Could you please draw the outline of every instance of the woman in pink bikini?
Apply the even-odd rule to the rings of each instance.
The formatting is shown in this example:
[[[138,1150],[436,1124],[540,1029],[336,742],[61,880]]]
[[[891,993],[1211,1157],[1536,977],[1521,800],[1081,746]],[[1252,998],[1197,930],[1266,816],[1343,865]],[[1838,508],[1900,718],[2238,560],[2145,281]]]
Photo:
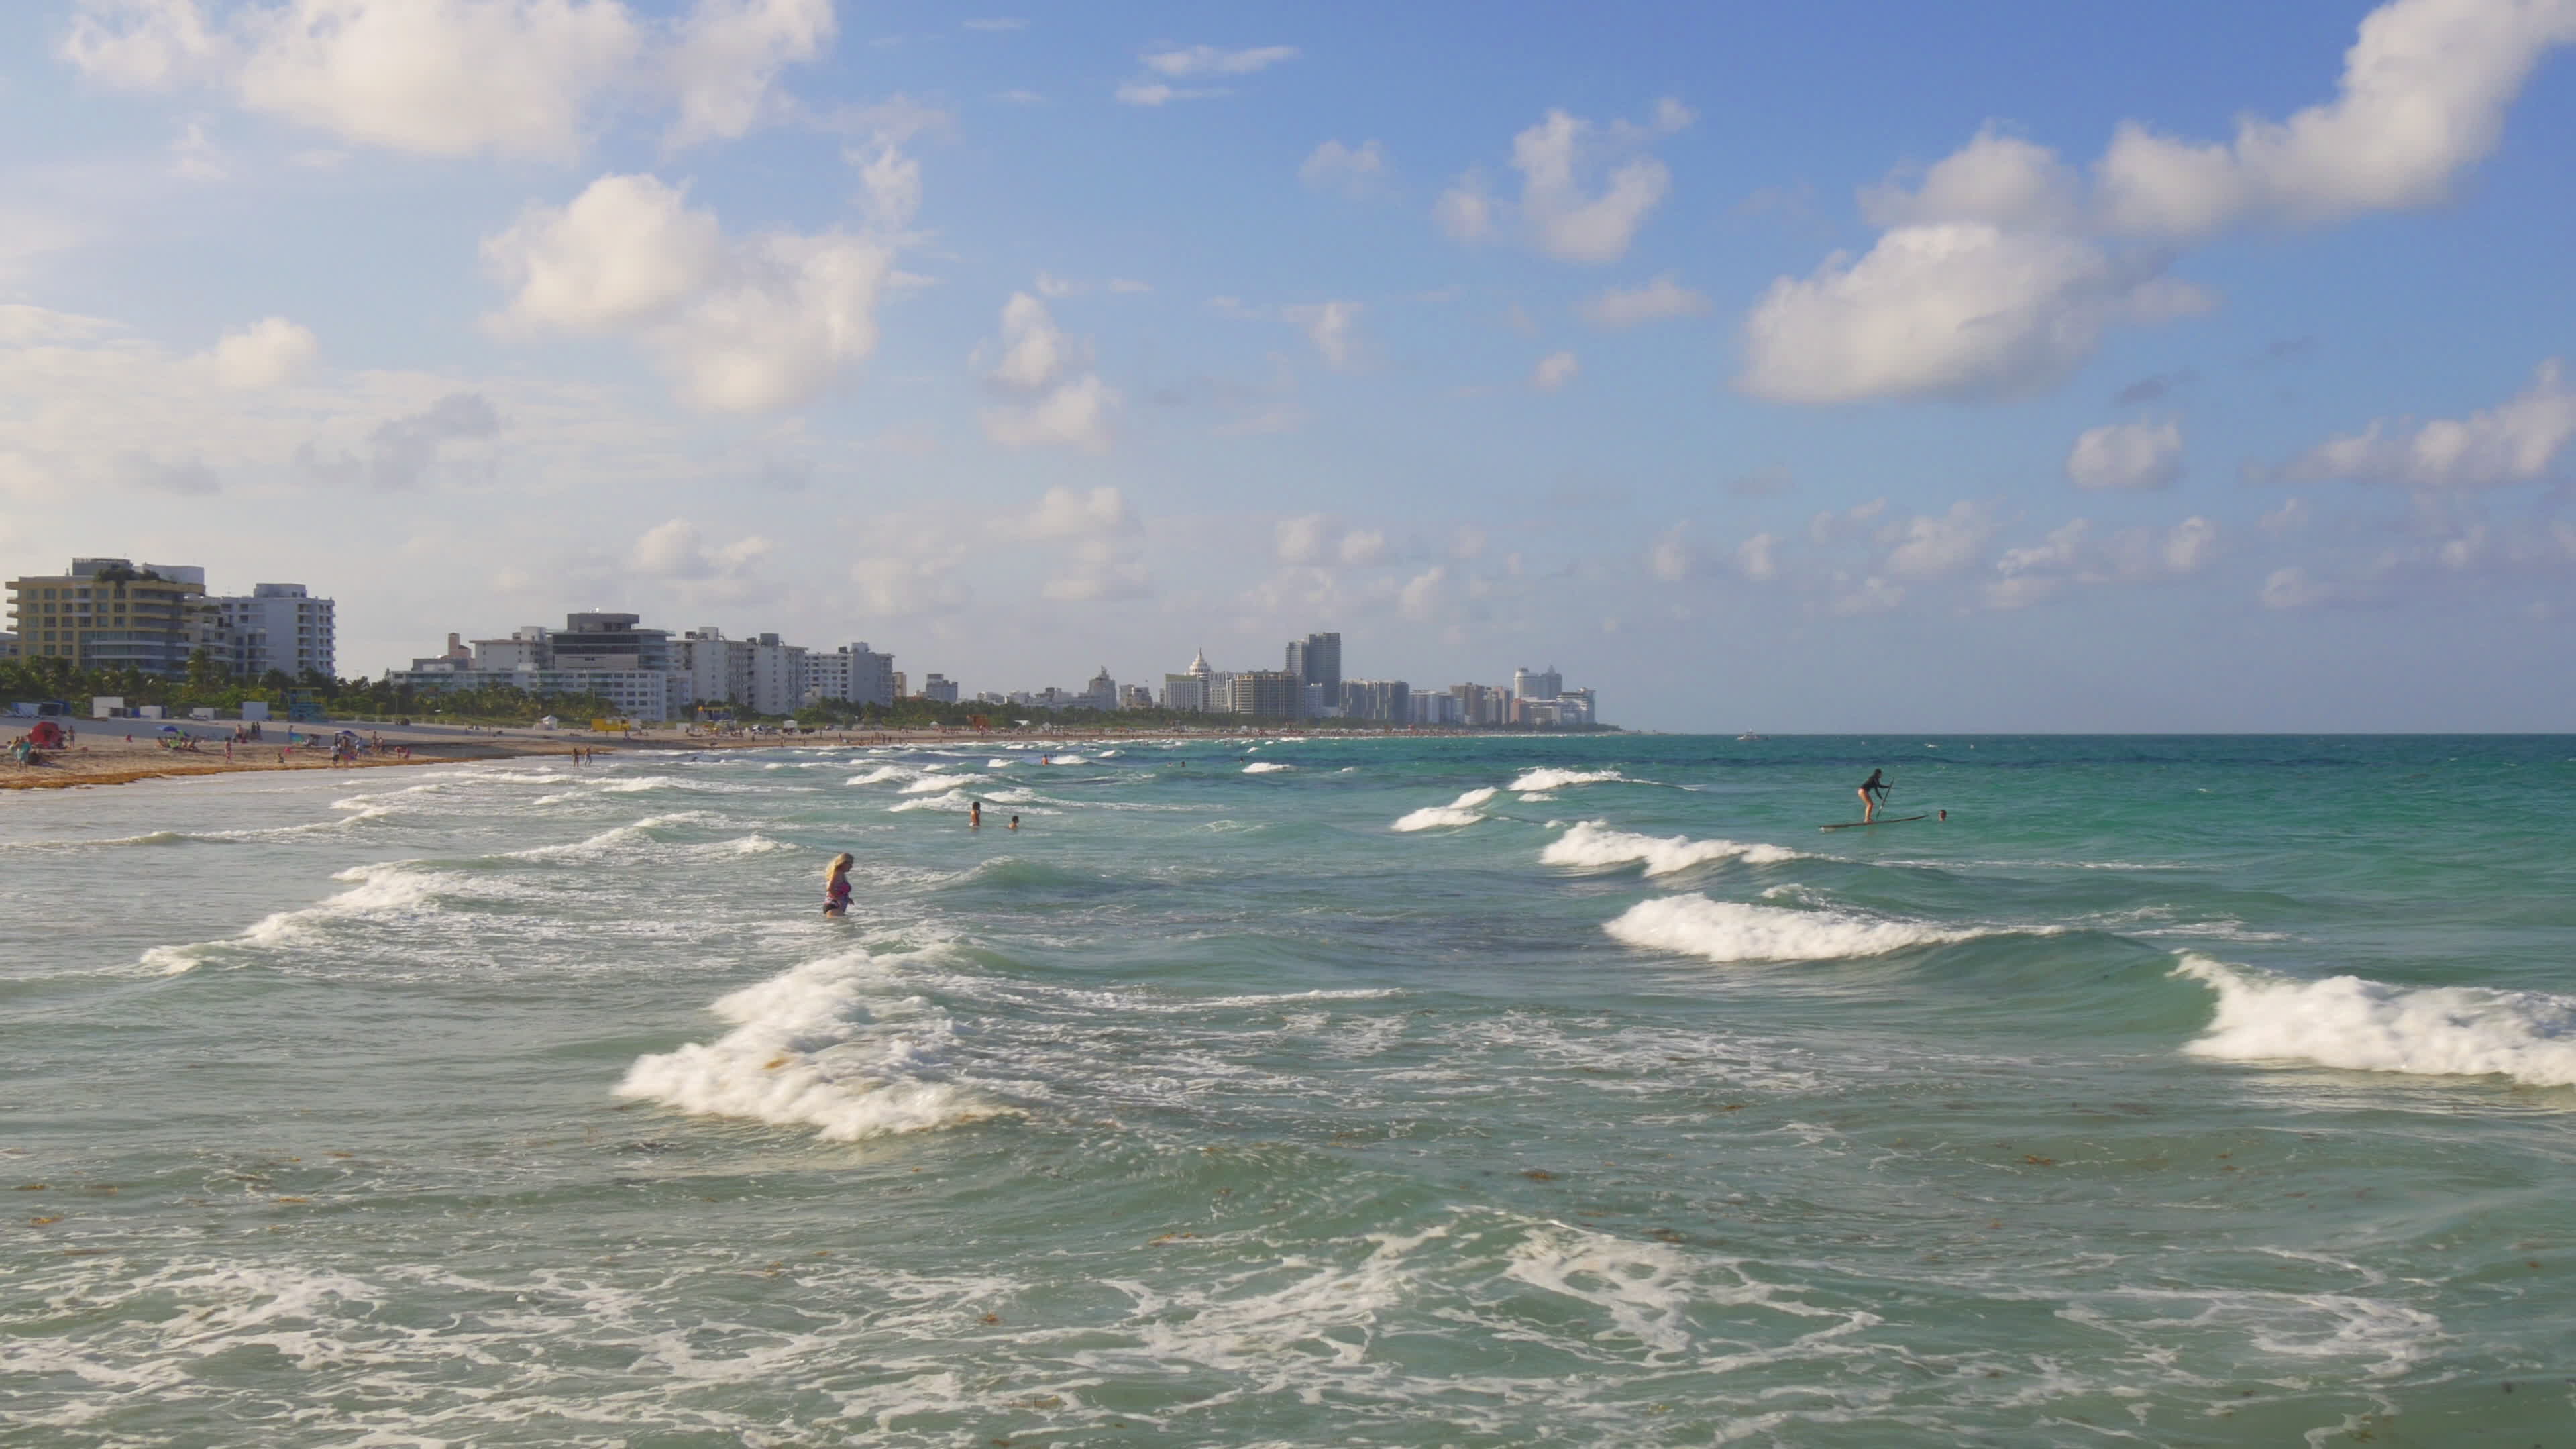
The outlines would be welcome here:
[[[833,918],[845,915],[851,900],[852,888],[847,874],[854,861],[852,854],[844,852],[836,856],[826,869],[826,900],[822,913]]]

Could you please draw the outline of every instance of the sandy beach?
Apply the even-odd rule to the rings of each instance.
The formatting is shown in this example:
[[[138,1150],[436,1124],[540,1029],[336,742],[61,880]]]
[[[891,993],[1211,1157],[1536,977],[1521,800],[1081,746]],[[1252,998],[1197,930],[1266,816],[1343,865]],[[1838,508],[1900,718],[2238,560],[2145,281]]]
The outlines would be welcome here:
[[[298,735],[347,727],[366,742],[383,741],[384,751],[363,750],[354,761],[334,762],[327,746],[284,747],[285,725],[270,722],[267,741],[235,746],[228,761],[223,748],[231,726],[176,721],[200,743],[194,750],[164,748],[158,720],[71,721],[76,737],[68,751],[46,751],[40,763],[26,767],[0,757],[0,790],[85,787],[150,779],[251,771],[374,768],[458,763],[524,756],[568,755],[583,749],[606,755],[639,751],[706,751],[778,747],[785,744],[863,747],[977,739],[1085,744],[1171,734],[1170,729],[1062,729],[1039,732],[940,730],[827,730],[788,735],[690,735],[676,729],[608,735],[518,727],[489,728],[419,725],[296,726]],[[25,733],[23,721],[8,738]]]

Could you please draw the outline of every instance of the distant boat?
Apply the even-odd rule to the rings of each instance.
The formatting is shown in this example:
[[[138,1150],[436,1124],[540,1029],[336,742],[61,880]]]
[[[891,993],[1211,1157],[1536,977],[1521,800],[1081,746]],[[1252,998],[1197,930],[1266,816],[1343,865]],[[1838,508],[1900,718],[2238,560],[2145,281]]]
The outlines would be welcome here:
[[[1736,738],[1739,742],[1749,742],[1767,740],[1767,736],[1749,730],[1739,734]]]

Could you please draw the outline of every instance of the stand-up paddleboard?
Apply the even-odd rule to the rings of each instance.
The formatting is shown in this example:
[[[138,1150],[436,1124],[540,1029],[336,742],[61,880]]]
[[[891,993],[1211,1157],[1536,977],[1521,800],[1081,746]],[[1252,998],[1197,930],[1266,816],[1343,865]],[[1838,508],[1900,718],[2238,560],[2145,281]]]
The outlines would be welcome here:
[[[1870,821],[1821,825],[1820,829],[1828,831],[1855,828],[1867,828],[1881,825],[1918,821],[1929,818],[1928,813],[1914,816]]]

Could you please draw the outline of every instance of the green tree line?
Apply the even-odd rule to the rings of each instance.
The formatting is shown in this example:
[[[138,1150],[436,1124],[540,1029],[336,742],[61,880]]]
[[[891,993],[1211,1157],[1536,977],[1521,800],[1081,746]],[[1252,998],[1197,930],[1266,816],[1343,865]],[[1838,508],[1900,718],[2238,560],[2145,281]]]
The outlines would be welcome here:
[[[0,703],[66,701],[84,716],[93,696],[121,697],[128,706],[160,706],[169,716],[182,717],[193,708],[212,708],[220,714],[236,713],[244,701],[266,701],[276,719],[286,718],[290,692],[307,691],[328,718],[410,718],[486,724],[528,724],[548,714],[582,723],[617,712],[604,698],[589,694],[529,694],[504,685],[462,690],[423,689],[363,678],[337,679],[311,670],[295,677],[274,669],[253,679],[228,674],[202,649],[193,657],[186,675],[160,676],[129,668],[84,668],[61,656],[28,656],[0,661]]]

